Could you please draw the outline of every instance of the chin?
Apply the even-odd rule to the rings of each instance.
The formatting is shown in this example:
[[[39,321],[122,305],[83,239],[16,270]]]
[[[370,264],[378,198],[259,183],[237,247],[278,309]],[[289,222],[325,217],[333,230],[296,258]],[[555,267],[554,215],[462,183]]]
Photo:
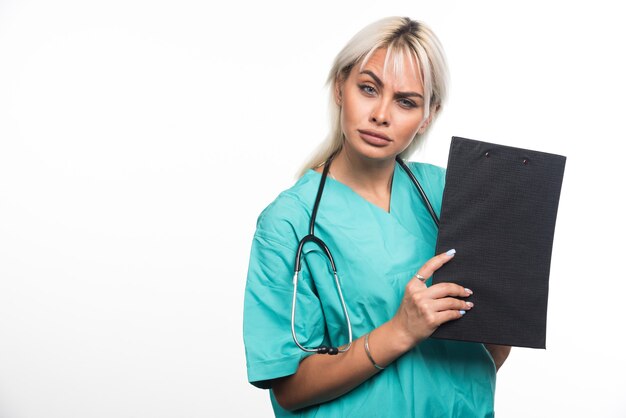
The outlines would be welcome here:
[[[383,161],[391,159],[395,159],[396,155],[400,153],[391,147],[375,147],[366,145],[354,151],[358,155],[365,159],[379,161]]]

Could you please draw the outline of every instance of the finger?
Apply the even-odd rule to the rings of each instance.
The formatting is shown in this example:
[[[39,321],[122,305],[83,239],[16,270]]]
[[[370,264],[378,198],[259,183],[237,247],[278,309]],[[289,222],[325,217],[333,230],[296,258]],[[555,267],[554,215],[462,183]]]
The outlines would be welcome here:
[[[457,284],[453,283],[445,282],[447,283],[440,283],[433,285],[427,289],[428,293],[428,297],[435,299],[439,299],[449,297],[467,297],[473,294],[471,290]]]
[[[445,311],[439,312],[435,314],[435,321],[438,327],[442,324],[453,320],[457,320],[461,318],[465,315],[465,311],[455,310],[449,310]]]
[[[453,258],[456,252],[453,248],[445,253],[442,253],[430,259],[422,266],[417,273],[427,279],[431,277],[434,273],[438,269]]]
[[[427,287],[425,283],[427,279],[419,274],[420,273],[415,273],[415,274],[407,284],[407,290],[408,290],[412,293],[425,290]]]
[[[449,298],[444,298],[435,300],[431,302],[431,307],[435,312],[439,312],[449,310],[455,310],[459,311],[463,310],[465,311],[470,310],[474,306],[473,302],[466,301],[454,298],[447,297]]]
[[[432,274],[444,264],[454,257],[456,251],[452,249],[444,253],[440,254],[428,260],[412,278],[412,280],[407,284],[407,288],[409,288],[413,291],[420,291],[426,289],[427,287],[425,283]]]

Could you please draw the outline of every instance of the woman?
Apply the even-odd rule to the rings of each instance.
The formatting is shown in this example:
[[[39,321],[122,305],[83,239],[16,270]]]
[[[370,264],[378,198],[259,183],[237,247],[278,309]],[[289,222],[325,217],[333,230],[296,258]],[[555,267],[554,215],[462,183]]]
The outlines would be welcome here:
[[[442,265],[454,259],[454,250],[433,257],[437,229],[421,196],[395,158],[409,155],[440,110],[446,94],[446,66],[442,49],[435,35],[423,24],[404,18],[391,17],[371,24],[358,33],[339,54],[330,73],[334,130],[318,155],[306,167],[300,179],[260,214],[252,247],[245,297],[244,330],[249,382],[261,388],[271,388],[271,398],[276,416],[373,417],[465,417],[492,416],[496,371],[508,354],[509,347],[489,347],[492,354],[481,344],[428,339],[440,324],[470,315],[473,304],[467,300],[473,291],[453,282],[429,286],[429,277]],[[339,348],[339,355],[312,354],[302,351],[291,336],[291,317],[294,263],[300,240],[309,233],[309,225],[319,186],[324,185],[314,220],[314,235],[326,243],[334,261],[351,326],[345,319],[342,301],[325,250],[313,242],[304,244],[298,288],[294,329],[299,345],[315,348],[323,344]],[[421,163],[408,163],[436,212],[440,210],[445,174],[441,168]],[[348,327],[356,338],[348,349]]]

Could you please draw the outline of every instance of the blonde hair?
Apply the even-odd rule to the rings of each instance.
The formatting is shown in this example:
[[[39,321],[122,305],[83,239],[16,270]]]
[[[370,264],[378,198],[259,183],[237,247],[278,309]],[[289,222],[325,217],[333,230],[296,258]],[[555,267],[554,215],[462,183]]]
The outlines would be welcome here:
[[[328,76],[327,83],[330,88],[330,101],[329,105],[331,129],[327,137],[310,159],[302,168],[299,174],[301,176],[309,169],[321,166],[329,157],[339,151],[343,144],[343,135],[340,118],[341,110],[334,97],[334,92],[338,81],[346,79],[356,64],[360,63],[362,69],[374,52],[382,48],[387,48],[385,68],[390,60],[396,73],[401,69],[404,58],[408,57],[411,64],[415,61],[419,65],[416,74],[421,74],[425,100],[425,112],[422,121],[426,121],[432,112],[434,117],[441,107],[447,95],[448,72],[444,52],[438,39],[429,27],[422,23],[406,17],[388,17],[370,24],[357,33],[337,55]],[[399,155],[403,158],[410,156],[419,144],[418,137],[424,138],[424,134],[417,133],[406,150]]]

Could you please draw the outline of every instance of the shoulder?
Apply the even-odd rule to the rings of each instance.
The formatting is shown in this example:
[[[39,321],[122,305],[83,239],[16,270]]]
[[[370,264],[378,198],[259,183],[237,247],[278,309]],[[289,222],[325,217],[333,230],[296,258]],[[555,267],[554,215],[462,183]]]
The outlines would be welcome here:
[[[267,238],[282,241],[294,235],[298,237],[306,235],[308,228],[308,224],[313,203],[318,184],[316,173],[306,173],[290,188],[282,192],[262,211],[257,219],[256,232],[255,236],[261,235]]]
[[[427,163],[417,162],[406,162],[407,165],[418,181],[436,212],[440,213],[445,184],[446,170],[442,167]]]
[[[416,177],[420,182],[424,188],[428,188],[435,193],[442,193],[445,184],[446,170],[445,168],[432,164],[420,162],[407,162],[407,164]]]
[[[437,181],[441,179],[445,179],[446,169],[442,167],[428,163],[418,162],[411,161],[406,163],[414,174],[419,175],[425,179],[429,179]]]

